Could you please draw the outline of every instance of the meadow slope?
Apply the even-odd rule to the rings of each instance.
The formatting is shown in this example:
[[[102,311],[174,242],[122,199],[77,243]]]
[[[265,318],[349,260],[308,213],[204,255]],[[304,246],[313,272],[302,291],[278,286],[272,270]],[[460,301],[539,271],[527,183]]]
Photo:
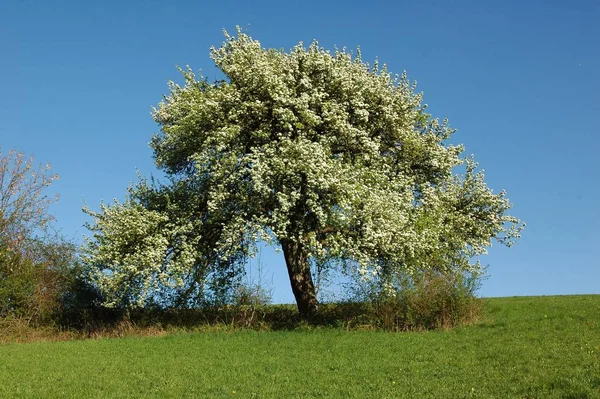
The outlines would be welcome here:
[[[446,331],[395,333],[364,331],[349,332],[330,328],[269,332],[244,331],[177,334],[157,337],[89,340],[0,345],[0,397],[90,397],[123,398],[171,397],[242,398],[430,398],[600,398],[600,295],[581,296],[527,297],[485,299],[485,317],[475,325]]]

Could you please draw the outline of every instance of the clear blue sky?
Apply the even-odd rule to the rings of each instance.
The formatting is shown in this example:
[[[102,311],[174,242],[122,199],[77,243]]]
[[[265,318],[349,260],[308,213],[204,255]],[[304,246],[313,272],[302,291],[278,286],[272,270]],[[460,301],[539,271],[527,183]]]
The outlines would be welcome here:
[[[39,162],[50,162],[61,177],[53,189],[61,194],[61,202],[51,208],[64,235],[80,242],[86,217],[80,210],[84,202],[96,210],[100,201],[123,198],[127,184],[135,179],[136,167],[145,175],[156,172],[147,143],[157,127],[150,116],[150,107],[158,103],[167,89],[167,79],[180,79],[174,65],[190,65],[211,79],[219,75],[208,56],[209,48],[222,42],[222,28],[234,31],[239,24],[267,47],[290,48],[299,41],[318,40],[325,47],[361,47],[364,60],[378,58],[394,72],[407,71],[410,78],[417,80],[433,115],[448,118],[457,131],[454,141],[464,143],[486,171],[488,184],[496,190],[506,189],[514,205],[514,213],[528,224],[521,241],[513,248],[494,246],[483,262],[489,265],[489,277],[480,293],[487,296],[600,293],[600,262],[596,245],[600,245],[600,128],[600,4],[596,1],[533,1],[345,2],[279,1],[275,2],[125,1],[62,1],[4,0],[0,4],[0,144],[4,150],[15,148],[35,156]],[[261,260],[273,278],[274,300],[288,302],[293,300],[280,255],[265,251]]]

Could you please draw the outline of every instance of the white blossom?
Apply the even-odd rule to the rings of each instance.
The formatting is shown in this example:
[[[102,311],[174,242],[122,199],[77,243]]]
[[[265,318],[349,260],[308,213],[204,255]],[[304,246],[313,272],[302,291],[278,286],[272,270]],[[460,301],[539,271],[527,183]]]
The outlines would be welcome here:
[[[183,71],[185,86],[169,83],[170,92],[152,113],[161,130],[151,141],[158,166],[171,176],[174,185],[186,182],[189,198],[178,208],[152,210],[134,197],[128,203],[102,207],[100,213],[93,213],[95,237],[88,244],[88,262],[105,266],[97,277],[103,289],[118,296],[131,281],[140,281],[134,298],[142,302],[153,289],[175,284],[211,252],[198,243],[210,242],[219,262],[225,263],[241,254],[249,254],[258,239],[277,245],[282,240],[298,241],[312,259],[342,259],[360,267],[360,275],[372,277],[391,270],[409,273],[426,269],[475,271],[480,267],[473,259],[485,253],[493,239],[510,246],[519,236],[524,224],[507,213],[511,206],[504,193],[492,194],[472,158],[463,156],[463,147],[446,143],[455,130],[427,114],[421,96],[405,74],[393,75],[377,62],[371,66],[345,50],[326,51],[315,41],[307,48],[301,43],[288,52],[266,49],[240,30],[235,37],[227,34],[223,46],[211,49],[211,57],[228,79],[211,85],[188,69]],[[466,173],[458,176],[454,171],[465,166]],[[178,256],[168,257],[175,248]]]

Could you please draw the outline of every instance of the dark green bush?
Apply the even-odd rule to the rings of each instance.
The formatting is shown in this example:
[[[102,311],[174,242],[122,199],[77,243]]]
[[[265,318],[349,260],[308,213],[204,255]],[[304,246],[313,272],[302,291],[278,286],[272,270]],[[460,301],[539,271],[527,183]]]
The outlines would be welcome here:
[[[102,323],[116,319],[121,316],[115,311],[100,306],[103,299],[96,287],[89,283],[77,261],[76,246],[60,238],[51,238],[30,240],[19,251],[11,250],[7,245],[0,249],[0,319],[25,321],[33,327],[44,325],[73,328],[89,328],[89,324]]]
[[[0,318],[5,318],[9,316],[22,317],[32,314],[32,298],[35,292],[36,284],[36,280],[35,265],[29,260],[25,258],[19,253],[11,251],[7,246],[3,246],[0,250]]]
[[[126,314],[123,308],[108,308],[102,305],[105,298],[97,287],[87,279],[84,271],[78,265],[70,270],[70,275],[69,284],[63,292],[58,306],[56,310],[56,322],[60,327],[79,330],[89,333],[97,329],[115,325],[124,318]]]

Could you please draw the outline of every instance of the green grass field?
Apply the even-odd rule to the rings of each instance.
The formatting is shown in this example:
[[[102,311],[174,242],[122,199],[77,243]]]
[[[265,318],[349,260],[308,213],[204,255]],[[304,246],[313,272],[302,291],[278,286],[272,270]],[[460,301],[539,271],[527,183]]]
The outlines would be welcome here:
[[[531,297],[485,299],[485,317],[478,324],[449,331],[398,333],[372,332],[350,332],[325,328],[300,331],[256,332],[249,331],[178,334],[159,337],[89,340],[0,345],[0,397],[83,397],[130,398],[134,397],[277,398],[467,398],[600,398],[600,295],[590,296]]]

